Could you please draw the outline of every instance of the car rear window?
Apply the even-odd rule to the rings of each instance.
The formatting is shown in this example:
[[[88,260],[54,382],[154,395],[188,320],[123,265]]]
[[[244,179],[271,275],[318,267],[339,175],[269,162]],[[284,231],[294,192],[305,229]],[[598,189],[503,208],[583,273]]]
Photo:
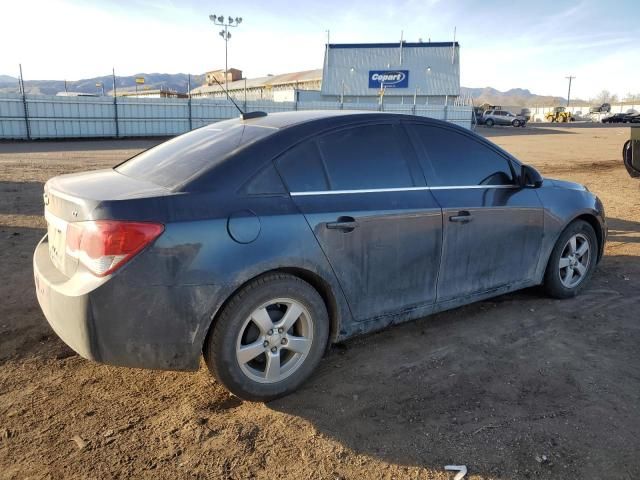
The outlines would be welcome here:
[[[221,122],[192,131],[163,143],[144,152],[117,166],[115,171],[131,177],[143,179],[168,188],[173,188],[182,184],[199,173],[209,169],[222,161],[237,149],[275,132],[276,129],[252,125],[245,125],[234,120]]]

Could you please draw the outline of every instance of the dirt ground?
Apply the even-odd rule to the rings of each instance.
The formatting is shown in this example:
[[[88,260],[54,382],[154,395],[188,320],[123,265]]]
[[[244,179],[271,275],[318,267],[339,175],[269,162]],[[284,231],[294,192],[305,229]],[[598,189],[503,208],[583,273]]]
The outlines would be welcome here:
[[[443,471],[446,464],[466,464],[471,479],[640,479],[640,182],[628,177],[619,156],[628,128],[576,125],[566,127],[482,128],[478,131],[547,175],[582,182],[603,199],[609,220],[610,234],[605,256],[585,293],[576,299],[560,301],[547,298],[535,288],[429,317],[334,347],[310,381],[297,393],[266,405],[238,401],[212,380],[203,364],[196,373],[156,372],[105,366],[82,359],[63,344],[50,329],[38,307],[33,286],[31,255],[44,230],[41,198],[43,182],[56,174],[111,166],[158,141],[145,140],[0,143],[0,465],[0,478],[133,478],[452,479],[455,474]]]

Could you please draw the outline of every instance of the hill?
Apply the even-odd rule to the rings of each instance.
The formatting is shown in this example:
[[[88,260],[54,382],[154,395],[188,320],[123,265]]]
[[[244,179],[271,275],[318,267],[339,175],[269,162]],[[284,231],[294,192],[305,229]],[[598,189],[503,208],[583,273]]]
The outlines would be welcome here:
[[[161,87],[186,93],[188,81],[188,75],[183,73],[173,74],[151,73],[143,73],[130,76],[116,76],[116,90],[121,91],[131,91],[136,89],[135,77],[145,77],[145,84],[139,88],[157,89]],[[66,89],[71,92],[92,93],[97,93],[102,90],[95,85],[100,83],[104,85],[105,94],[110,94],[113,88],[113,80],[111,75],[66,82]],[[25,91],[30,94],[54,95],[65,90],[65,80],[25,80]],[[18,79],[5,75],[0,75],[0,93],[19,93]],[[201,84],[204,79],[204,75],[191,75],[192,88]]]
[[[494,105],[513,106],[556,105],[564,104],[566,100],[560,97],[538,95],[531,93],[528,89],[514,88],[503,92],[491,87],[477,88],[461,87],[461,94],[472,98],[476,106],[487,102]],[[181,73],[175,74],[153,73],[142,73],[130,76],[116,76],[116,88],[119,92],[136,90],[135,77],[145,77],[145,85],[139,88],[151,89],[166,88],[180,92],[187,92],[188,75]],[[100,83],[104,85],[105,94],[110,94],[113,88],[113,80],[111,75],[66,82],[66,89],[71,92],[92,93],[97,93],[102,90],[95,85]],[[25,89],[28,94],[54,95],[59,92],[65,91],[65,80],[25,80]],[[0,75],[0,93],[19,93],[18,79],[7,75]],[[204,74],[191,76],[191,81],[192,88],[201,85],[204,80]]]
[[[472,98],[475,105],[480,105],[484,103],[488,103],[493,105],[514,106],[557,105],[564,105],[567,99],[560,97],[539,95],[531,93],[528,89],[514,88],[503,92],[491,87],[477,88],[461,87],[461,94]]]

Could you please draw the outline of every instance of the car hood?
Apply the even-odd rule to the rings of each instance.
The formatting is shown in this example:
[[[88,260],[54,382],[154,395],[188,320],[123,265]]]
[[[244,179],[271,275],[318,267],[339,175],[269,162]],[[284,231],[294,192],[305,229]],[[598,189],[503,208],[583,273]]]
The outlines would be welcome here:
[[[569,181],[550,178],[544,178],[544,182],[552,185],[557,188],[569,189],[574,190],[585,191],[589,191],[584,185],[577,183]]]

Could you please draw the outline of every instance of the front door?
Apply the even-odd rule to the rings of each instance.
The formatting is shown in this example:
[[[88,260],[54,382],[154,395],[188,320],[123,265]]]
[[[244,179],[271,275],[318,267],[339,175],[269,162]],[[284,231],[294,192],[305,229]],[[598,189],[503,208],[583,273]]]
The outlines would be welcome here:
[[[443,210],[443,242],[442,259],[437,289],[437,301],[445,301],[533,280],[539,257],[543,234],[543,208],[535,190],[518,186],[516,176],[510,160],[497,149],[470,134],[445,127],[413,124],[408,126],[421,154],[420,161],[432,193]]]
[[[435,302],[436,284],[441,254],[442,226],[441,210],[431,193],[424,188],[424,179],[403,129],[394,124],[374,124],[348,128],[332,132],[293,148],[278,159],[276,164],[291,193],[291,197],[306,218],[329,261],[344,292],[355,320],[364,320]]]

